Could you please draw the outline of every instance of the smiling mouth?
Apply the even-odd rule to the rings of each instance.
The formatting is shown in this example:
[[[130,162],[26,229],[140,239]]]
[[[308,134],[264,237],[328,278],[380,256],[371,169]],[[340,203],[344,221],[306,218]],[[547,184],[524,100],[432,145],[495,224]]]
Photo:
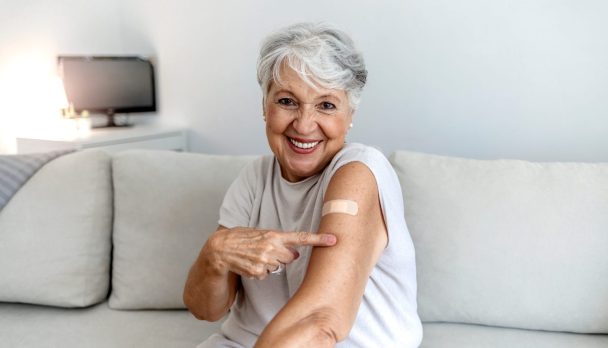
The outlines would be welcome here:
[[[295,138],[287,137],[288,141],[297,152],[312,152],[321,141],[306,142],[294,139]]]

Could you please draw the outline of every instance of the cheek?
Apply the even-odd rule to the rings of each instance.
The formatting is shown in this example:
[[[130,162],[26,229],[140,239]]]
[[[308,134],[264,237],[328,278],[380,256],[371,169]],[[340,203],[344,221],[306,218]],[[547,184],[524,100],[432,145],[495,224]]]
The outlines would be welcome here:
[[[271,103],[267,103],[265,110],[267,111],[266,116],[266,122],[267,128],[269,132],[276,135],[284,133],[287,129],[293,120],[292,118],[287,115],[275,105]]]
[[[271,116],[269,117],[268,117],[266,122],[268,130],[272,133],[275,134],[282,134],[286,129],[288,127],[289,123],[276,117]]]
[[[345,137],[347,132],[347,128],[343,120],[335,120],[337,121],[329,122],[321,127],[324,133],[328,139],[341,139]]]

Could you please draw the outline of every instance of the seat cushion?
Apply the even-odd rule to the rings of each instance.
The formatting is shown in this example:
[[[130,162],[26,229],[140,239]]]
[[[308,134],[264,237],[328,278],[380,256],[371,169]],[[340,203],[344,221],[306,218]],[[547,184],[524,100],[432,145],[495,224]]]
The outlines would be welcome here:
[[[113,170],[115,203],[113,268],[112,273],[112,290],[109,302],[111,308],[122,309],[167,308],[185,308],[182,298],[183,290],[189,269],[197,257],[208,236],[217,229],[220,207],[225,193],[243,166],[254,158],[245,156],[220,156],[164,151],[134,150],[117,154],[113,159]]]
[[[101,150],[88,150],[65,155],[48,162],[35,173],[15,194],[0,213],[0,301],[30,303],[69,307],[82,307],[101,302],[108,296],[111,246],[112,196],[110,157]]]
[[[404,196],[406,219],[415,245],[418,277],[418,308],[422,321],[458,322],[517,328],[588,333],[608,333],[608,163],[536,163],[514,160],[474,160],[398,151],[390,158],[400,179]]]
[[[493,327],[477,325],[444,323],[423,323],[424,334],[421,348],[511,348],[515,347],[522,348],[601,348],[608,347],[608,335],[579,334],[559,332],[538,331]]]
[[[91,307],[76,309],[57,308],[33,305],[0,303],[0,348],[58,347],[65,348],[77,347],[100,348],[152,347],[193,348],[213,333],[219,331],[220,322],[210,323],[197,320],[187,310],[111,310],[105,302]],[[514,347],[529,348],[603,348],[608,346],[608,335],[590,335],[511,329],[464,324],[434,323],[424,323],[424,335],[421,348],[510,348]]]
[[[70,309],[18,304],[0,304],[0,348],[56,347],[67,348],[74,347],[101,348],[152,347],[193,348],[214,332],[219,331],[220,323],[210,323],[197,320],[187,310],[149,310],[127,311],[109,309],[107,301],[91,307],[79,309]]]

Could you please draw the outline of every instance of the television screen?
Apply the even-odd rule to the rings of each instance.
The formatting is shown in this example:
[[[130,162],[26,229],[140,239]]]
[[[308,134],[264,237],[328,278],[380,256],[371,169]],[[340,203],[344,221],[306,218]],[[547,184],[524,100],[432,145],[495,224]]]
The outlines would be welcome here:
[[[91,113],[102,113],[107,114],[156,111],[155,85],[154,68],[150,61],[139,57],[109,57],[87,56],[58,56],[59,71],[63,81],[68,101],[73,104],[74,108],[77,112],[87,111]]]

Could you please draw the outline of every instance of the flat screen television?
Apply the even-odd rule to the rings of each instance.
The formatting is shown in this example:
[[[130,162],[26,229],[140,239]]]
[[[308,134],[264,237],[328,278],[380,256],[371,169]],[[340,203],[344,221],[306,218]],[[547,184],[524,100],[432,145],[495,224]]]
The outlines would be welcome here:
[[[155,77],[154,67],[150,61],[141,57],[129,56],[58,56],[58,69],[63,82],[67,98],[77,112],[87,111],[92,114],[105,114],[109,118],[106,127],[124,126],[116,123],[114,117],[115,113],[139,113],[156,111]]]

